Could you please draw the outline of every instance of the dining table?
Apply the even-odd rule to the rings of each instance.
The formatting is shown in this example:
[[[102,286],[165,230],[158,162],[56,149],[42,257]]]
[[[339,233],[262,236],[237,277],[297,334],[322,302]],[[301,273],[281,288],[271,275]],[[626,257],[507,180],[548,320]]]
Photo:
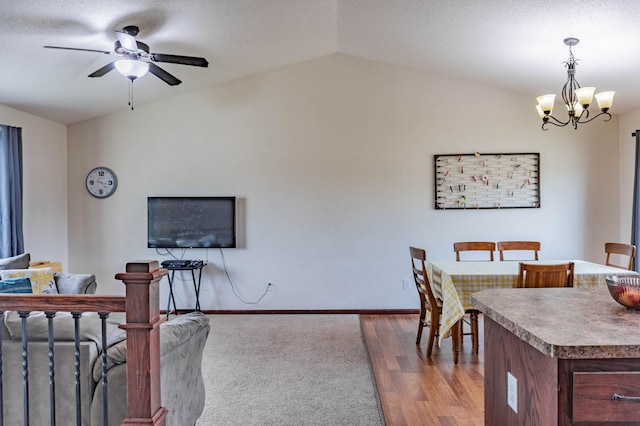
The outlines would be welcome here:
[[[481,290],[493,288],[517,288],[520,261],[432,261],[427,264],[427,276],[435,298],[442,302],[442,311],[439,332],[439,345],[444,338],[452,336],[454,363],[457,363],[460,341],[460,323],[467,310],[475,309],[471,302],[471,294]],[[614,275],[637,275],[637,272],[582,260],[540,260],[538,261],[525,261],[525,263],[552,264],[574,262],[574,287],[587,287],[606,286],[606,277]]]

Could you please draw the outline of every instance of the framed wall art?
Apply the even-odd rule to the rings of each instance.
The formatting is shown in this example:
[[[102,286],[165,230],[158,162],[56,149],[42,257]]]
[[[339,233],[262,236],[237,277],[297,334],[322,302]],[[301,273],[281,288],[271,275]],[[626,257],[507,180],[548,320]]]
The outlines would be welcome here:
[[[434,155],[435,167],[435,209],[490,209],[513,208],[540,208],[540,175],[539,170],[540,162],[539,153],[517,153],[483,154],[477,152],[472,154]]]

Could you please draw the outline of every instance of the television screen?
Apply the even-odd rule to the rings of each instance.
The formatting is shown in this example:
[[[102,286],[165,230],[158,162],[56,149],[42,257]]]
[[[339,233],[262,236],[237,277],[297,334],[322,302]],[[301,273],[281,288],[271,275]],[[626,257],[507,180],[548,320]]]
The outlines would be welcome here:
[[[235,222],[236,210],[236,197],[148,197],[148,248],[236,248]]]

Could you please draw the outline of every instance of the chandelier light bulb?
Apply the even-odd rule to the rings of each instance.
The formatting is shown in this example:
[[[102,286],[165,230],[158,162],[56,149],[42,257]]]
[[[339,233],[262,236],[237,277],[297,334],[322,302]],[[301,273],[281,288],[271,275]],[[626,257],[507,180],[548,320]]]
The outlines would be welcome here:
[[[574,116],[578,119],[579,119],[585,110],[585,109],[581,103],[577,101],[576,102],[574,105]]]
[[[604,112],[606,112],[612,105],[613,99],[615,92],[613,91],[606,91],[595,94],[595,96],[596,100],[600,109]]]
[[[592,102],[595,90],[595,87],[582,87],[577,89],[576,89],[575,93],[577,98],[578,103],[586,109]]]
[[[552,112],[553,107],[555,100],[555,94],[545,94],[547,95],[543,95],[536,98],[541,109],[549,116]]]

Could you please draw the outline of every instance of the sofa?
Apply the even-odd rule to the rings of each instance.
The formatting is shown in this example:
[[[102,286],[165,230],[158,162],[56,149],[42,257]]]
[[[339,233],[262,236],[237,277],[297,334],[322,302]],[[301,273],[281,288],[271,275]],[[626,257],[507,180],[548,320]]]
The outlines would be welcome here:
[[[196,312],[176,317],[160,325],[160,359],[161,403],[168,411],[166,426],[193,426],[203,410],[205,397],[201,366],[204,347],[209,331],[209,321],[205,314]],[[101,322],[96,313],[84,313],[80,321],[80,357],[81,425],[103,425],[102,403],[104,390],[101,382],[102,372]],[[31,425],[50,425],[48,344],[47,319],[43,313],[32,313],[27,320],[29,343],[28,351],[29,409]],[[22,334],[21,320],[16,312],[6,312],[0,326],[2,333],[2,358],[4,405],[4,424],[22,424],[23,415]],[[56,424],[76,424],[75,387],[75,368],[73,320],[70,314],[58,313],[54,319],[55,340],[54,351],[56,410]],[[126,334],[117,326],[124,322],[124,313],[112,313],[107,321],[107,341],[108,425],[120,425],[126,415]],[[57,290],[61,294],[93,294],[98,286],[92,274],[54,273]],[[4,259],[0,259],[0,269],[17,269],[15,263],[8,266]]]

